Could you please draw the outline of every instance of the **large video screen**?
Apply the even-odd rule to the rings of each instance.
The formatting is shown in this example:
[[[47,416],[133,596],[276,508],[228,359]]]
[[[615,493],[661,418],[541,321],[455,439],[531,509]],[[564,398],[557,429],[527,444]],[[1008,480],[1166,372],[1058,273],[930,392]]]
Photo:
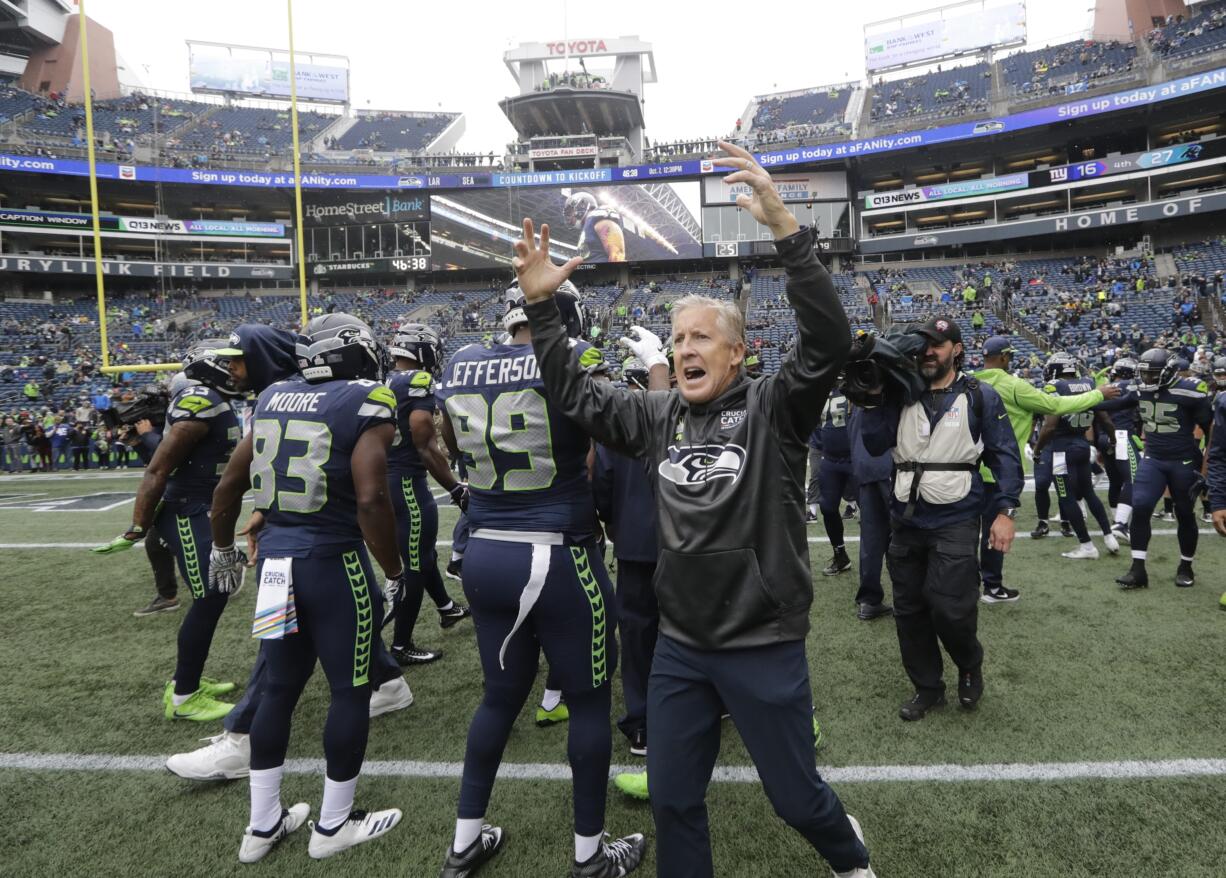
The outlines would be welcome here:
[[[251,95],[257,97],[289,98],[291,94],[288,56],[276,50],[189,43],[189,76],[191,90],[199,92]],[[348,103],[348,70],[345,66],[295,61],[297,96],[300,100]]]
[[[538,225],[549,223],[551,234],[551,252],[556,261],[582,256],[587,263],[638,262],[702,258],[699,182],[632,184],[613,186],[531,187],[498,190],[464,191],[431,196],[430,203],[433,270],[492,268],[510,269],[514,243],[521,235],[523,217],[531,217]]]
[[[866,67],[870,72],[902,66],[949,55],[968,53],[991,46],[1015,45],[1026,40],[1026,6],[1021,0],[976,0],[867,26],[865,40]]]

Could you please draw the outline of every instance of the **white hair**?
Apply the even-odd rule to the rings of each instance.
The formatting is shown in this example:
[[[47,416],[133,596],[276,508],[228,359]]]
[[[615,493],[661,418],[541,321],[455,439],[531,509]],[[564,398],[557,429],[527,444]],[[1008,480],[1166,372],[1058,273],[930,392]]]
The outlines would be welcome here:
[[[745,331],[744,316],[735,302],[716,299],[702,295],[690,294],[679,299],[674,303],[672,311],[673,331],[678,317],[687,310],[698,308],[707,308],[714,311],[717,325],[731,345],[745,342]]]

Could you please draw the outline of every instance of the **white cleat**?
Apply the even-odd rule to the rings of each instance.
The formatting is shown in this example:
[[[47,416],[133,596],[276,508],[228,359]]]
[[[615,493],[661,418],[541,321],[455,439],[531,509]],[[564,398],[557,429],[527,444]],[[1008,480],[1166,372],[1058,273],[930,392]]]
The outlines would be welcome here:
[[[224,731],[219,735],[201,739],[210,743],[206,746],[190,752],[171,755],[166,763],[167,770],[184,779],[198,781],[245,779],[249,775],[250,763],[250,744],[248,735]]]
[[[246,828],[239,852],[239,861],[248,864],[257,862],[262,859],[284,838],[302,826],[306,822],[311,807],[306,803],[298,803],[283,811],[281,818],[276,827],[268,833],[256,833],[250,825]]]
[[[1120,545],[1114,533],[1103,534],[1103,542],[1105,547],[1110,554],[1117,555],[1120,549]]]
[[[414,697],[406,679],[402,676],[383,684],[372,692],[369,707],[369,718],[374,718],[384,714],[409,707],[413,704]]]
[[[871,866],[863,868],[857,868],[842,872],[834,872],[835,878],[877,878]],[[858,839],[863,843],[864,837],[861,826],[856,818],[850,815],[846,815]]]
[[[373,812],[354,810],[342,825],[331,835],[324,835],[313,823],[308,852],[313,859],[322,859],[330,857],[356,845],[374,840],[394,828],[401,821],[402,813],[399,809],[387,809]]]
[[[1092,542],[1079,544],[1075,549],[1067,552],[1061,553],[1063,558],[1074,560],[1094,560],[1099,558],[1099,552]],[[1118,551],[1118,543],[1116,547]]]

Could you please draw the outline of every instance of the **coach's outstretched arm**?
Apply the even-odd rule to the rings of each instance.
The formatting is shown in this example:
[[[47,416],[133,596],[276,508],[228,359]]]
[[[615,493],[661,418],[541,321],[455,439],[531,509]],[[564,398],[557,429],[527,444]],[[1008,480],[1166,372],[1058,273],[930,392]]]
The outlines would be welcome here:
[[[786,272],[786,294],[795,312],[798,328],[796,345],[784,360],[777,375],[767,379],[772,385],[766,398],[772,422],[782,434],[806,440],[818,422],[822,406],[847,358],[851,344],[850,326],[829,272],[819,261],[814,250],[814,230],[801,227],[783,203],[769,175],[746,151],[728,144],[722,146],[732,155],[717,162],[742,169],[724,179],[726,183],[746,183],[753,189],[753,196],[739,195],[737,205],[749,210],[756,220],[772,229],[777,252]]]
[[[647,452],[655,432],[652,427],[654,413],[663,409],[669,394],[656,392],[636,393],[614,387],[608,382],[593,380],[580,364],[578,352],[571,345],[553,296],[557,289],[583,260],[576,257],[561,265],[554,265],[549,257],[549,226],[543,225],[540,232],[540,246],[536,244],[533,220],[526,218],[523,222],[523,238],[515,244],[516,255],[513,262],[526,302],[524,310],[532,329],[532,339],[540,374],[550,399],[565,415],[579,424],[597,441],[625,454],[638,457]],[[651,366],[653,372],[662,371],[667,382],[667,362]]]

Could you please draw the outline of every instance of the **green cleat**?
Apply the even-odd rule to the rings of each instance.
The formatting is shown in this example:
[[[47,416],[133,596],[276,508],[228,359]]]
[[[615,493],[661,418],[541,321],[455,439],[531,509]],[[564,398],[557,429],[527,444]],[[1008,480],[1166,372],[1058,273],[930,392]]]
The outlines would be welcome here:
[[[815,714],[813,716],[813,727],[815,739],[814,747],[815,751],[819,749],[822,743],[823,735],[819,722]]]
[[[545,727],[568,721],[569,717],[569,710],[564,702],[560,702],[553,710],[546,711],[544,708],[538,705],[536,712],[536,717],[535,722],[538,727]]]
[[[173,700],[173,683],[168,683],[164,693],[164,714],[167,719],[178,719],[205,722],[223,719],[235,706],[229,703],[218,701],[200,688],[182,704],[175,706]]]
[[[636,773],[627,773],[617,774],[614,779],[614,785],[623,793],[635,799],[644,800],[649,800],[648,776],[646,771]]]
[[[1224,592],[1220,599],[1219,605],[1222,610],[1226,610],[1226,592]]]
[[[204,677],[200,677],[200,691],[211,697],[215,697],[228,694],[233,692],[237,689],[237,685],[233,682],[227,681],[219,681],[212,678]]]

